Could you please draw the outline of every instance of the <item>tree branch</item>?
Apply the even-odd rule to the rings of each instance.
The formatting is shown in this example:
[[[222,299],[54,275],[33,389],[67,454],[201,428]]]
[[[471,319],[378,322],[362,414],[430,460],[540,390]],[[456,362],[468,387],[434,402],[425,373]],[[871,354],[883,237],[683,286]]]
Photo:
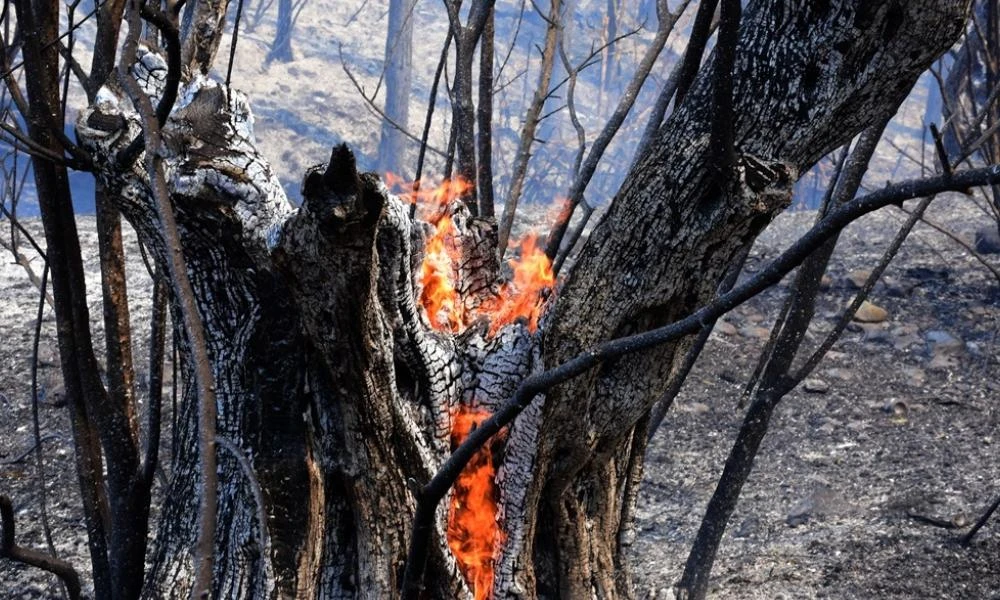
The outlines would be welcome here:
[[[682,65],[676,88],[675,99],[675,106],[679,106],[684,99],[695,78],[699,69],[704,51],[711,34],[712,24],[716,7],[718,0],[702,0],[695,18],[690,38],[682,60]]]
[[[380,118],[384,120],[394,127],[407,137],[418,143],[422,143],[433,152],[438,155],[444,157],[445,153],[438,149],[424,142],[390,117],[375,103],[373,98],[369,98],[364,89],[354,75],[347,66],[342,53],[342,46],[338,50],[340,58],[341,66],[357,91],[361,94],[366,103],[367,108]]]
[[[687,1],[683,3],[675,14],[668,11],[666,0],[658,0],[659,23],[656,36],[644,54],[629,84],[623,92],[615,109],[591,147],[586,159],[571,186],[568,196],[570,204],[569,214],[565,220],[554,225],[546,246],[546,254],[554,260],[559,250],[573,212],[582,200],[585,192],[605,151],[617,133],[634,104],[652,68],[659,56],[673,27],[687,5]],[[580,223],[581,230],[584,223]]]
[[[215,440],[216,416],[215,385],[208,354],[203,322],[197,306],[197,302],[187,271],[181,243],[158,150],[161,142],[157,117],[149,100],[134,77],[123,77],[123,85],[136,107],[141,118],[146,148],[145,163],[156,211],[167,254],[167,270],[180,307],[184,329],[190,343],[198,402],[199,454],[201,472],[201,497],[198,538],[195,551],[196,578],[191,590],[191,599],[211,596],[214,559],[214,542],[217,514],[217,482]]]
[[[537,85],[531,103],[525,113],[519,144],[512,168],[511,179],[498,230],[498,253],[501,257],[505,251],[526,176],[528,162],[531,156],[531,148],[535,139],[535,133],[544,104],[548,96],[557,45],[559,29],[557,22],[561,8],[561,0],[551,0],[550,19],[547,25],[545,42]]]
[[[81,587],[79,575],[70,563],[30,549],[20,547],[15,542],[15,526],[13,508],[10,498],[4,495],[0,495],[0,522],[3,530],[0,545],[0,557],[7,558],[41,569],[54,574],[60,578],[65,585],[71,599],[75,600],[80,598]]]
[[[713,111],[711,141],[715,165],[727,185],[735,181],[734,172],[736,153],[734,146],[733,92],[733,71],[736,49],[739,38],[739,28],[741,13],[741,0],[722,0],[718,43],[716,49],[712,90]]]

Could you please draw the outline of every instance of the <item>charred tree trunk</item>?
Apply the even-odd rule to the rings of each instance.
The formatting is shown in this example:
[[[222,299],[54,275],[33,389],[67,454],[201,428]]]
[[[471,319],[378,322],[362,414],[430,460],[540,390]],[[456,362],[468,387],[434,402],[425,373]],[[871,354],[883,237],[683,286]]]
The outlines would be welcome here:
[[[414,489],[426,482],[448,455],[464,414],[495,410],[528,374],[576,355],[599,341],[670,322],[711,298],[730,261],[789,200],[796,174],[892,109],[934,57],[948,47],[961,29],[969,2],[957,0],[753,3],[745,13],[733,76],[734,135],[741,177],[730,185],[720,185],[711,145],[711,79],[701,76],[636,166],[586,246],[536,331],[522,320],[499,326],[481,318],[499,288],[493,227],[458,201],[445,207],[455,228],[446,243],[465,252],[452,268],[461,306],[443,315],[417,305],[424,283],[417,275],[432,226],[418,219],[371,174],[358,175],[350,151],[336,148],[329,162],[309,170],[303,181],[303,207],[293,208],[254,142],[247,98],[201,77],[187,84],[162,132],[165,170],[217,385],[219,453],[219,508],[214,595],[218,597],[394,597],[398,591],[414,507]],[[626,549],[645,448],[645,419],[667,380],[679,347],[671,345],[603,365],[530,405],[495,445],[497,524],[493,579],[480,579],[448,549],[448,507],[440,506],[425,585],[427,597],[468,597],[471,587],[491,588],[494,597],[632,597]],[[191,585],[198,499],[197,424],[192,389],[186,389],[178,433],[180,442],[145,590],[146,597],[185,597]],[[78,135],[103,167],[100,176],[159,263],[166,259],[144,169],[120,167],[116,157],[139,133],[138,120],[125,95],[112,86],[78,121]],[[163,60],[146,52],[133,70],[153,98],[162,92]]]

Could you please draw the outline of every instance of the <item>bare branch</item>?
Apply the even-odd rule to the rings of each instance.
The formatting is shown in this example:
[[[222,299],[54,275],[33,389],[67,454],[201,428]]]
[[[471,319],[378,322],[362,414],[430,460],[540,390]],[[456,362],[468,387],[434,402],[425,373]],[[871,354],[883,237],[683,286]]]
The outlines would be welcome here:
[[[675,105],[680,105],[692,84],[699,69],[706,45],[711,34],[713,18],[718,0],[702,0],[695,18],[690,38],[682,60],[682,64],[675,95]]]
[[[201,497],[198,538],[195,551],[196,578],[191,590],[191,598],[199,598],[211,595],[214,558],[214,542],[217,514],[217,482],[215,440],[216,418],[215,384],[207,349],[204,328],[187,270],[170,197],[167,190],[162,161],[158,151],[161,141],[157,117],[149,100],[133,77],[123,77],[123,85],[137,108],[142,121],[146,149],[145,164],[163,239],[168,253],[167,270],[178,301],[184,329],[191,347],[195,385],[197,390],[199,441],[199,459],[201,471]]]
[[[200,0],[195,4],[192,24],[183,42],[181,53],[183,65],[189,72],[207,74],[211,68],[222,37],[229,0]]]
[[[1000,506],[1000,496],[999,496],[977,521],[966,535],[965,535],[960,539],[960,543],[964,546],[970,545],[974,537],[978,532],[988,521],[993,514]]]
[[[959,246],[966,250],[967,254],[978,262],[984,267],[991,272],[1000,284],[1000,270],[993,266],[972,247],[958,236],[943,226],[924,216],[919,219],[926,225],[937,231]],[[897,206],[897,209],[908,215],[914,214],[903,206]]]
[[[525,113],[519,144],[512,168],[511,179],[498,230],[498,252],[501,258],[506,249],[525,179],[539,118],[549,93],[549,89],[559,35],[558,20],[561,8],[561,0],[551,0],[550,11],[538,80],[532,101]]]
[[[478,154],[477,169],[479,214],[484,217],[494,217],[494,200],[492,154],[493,81],[494,41],[495,31],[493,10],[490,9],[480,42],[480,63],[477,114],[477,146]]]
[[[149,407],[146,446],[140,471],[140,478],[147,486],[151,485],[157,467],[161,428],[163,385],[163,367],[165,350],[167,283],[158,272],[154,278],[151,321],[149,370],[149,391],[148,395]]]
[[[79,575],[70,563],[33,550],[20,547],[15,542],[15,526],[13,508],[10,498],[4,495],[0,495],[0,523],[3,529],[0,545],[0,557],[8,558],[46,571],[57,575],[64,583],[72,600],[80,598],[81,587]]]
[[[366,103],[366,107],[377,116],[390,124],[398,130],[405,136],[418,143],[423,143],[422,140],[385,114],[383,110],[376,103],[373,98],[368,97],[363,87],[348,67],[343,55],[342,45],[338,50],[342,68],[358,92],[362,96]],[[438,149],[428,144],[424,144],[431,151],[440,156],[444,157],[445,153]]]
[[[432,83],[428,101],[428,106],[423,131],[421,136],[413,187],[413,193],[419,191],[420,184],[428,142],[429,135],[432,124],[438,89],[442,73],[446,64],[449,49],[453,36],[450,28],[445,39]],[[412,203],[410,209],[410,219],[414,217],[417,203]]]
[[[604,153],[617,133],[633,106],[651,70],[662,51],[668,37],[687,4],[683,4],[675,15],[666,10],[666,0],[658,0],[658,13],[664,17],[659,21],[656,36],[646,51],[629,84],[623,92],[615,109],[597,138],[592,145],[586,159],[571,185],[568,198],[570,204],[569,217],[583,199],[585,191],[591,180]],[[546,253],[551,260],[556,257],[569,224],[568,218],[554,225],[546,245]],[[585,221],[580,223],[580,232],[583,228]]]
[[[733,68],[735,61],[735,53],[738,42],[741,13],[741,0],[721,0],[721,11],[719,37],[716,47],[712,91],[713,116],[712,123],[711,143],[713,150],[715,165],[727,185],[735,180],[734,173],[736,154],[734,146],[733,117]]]

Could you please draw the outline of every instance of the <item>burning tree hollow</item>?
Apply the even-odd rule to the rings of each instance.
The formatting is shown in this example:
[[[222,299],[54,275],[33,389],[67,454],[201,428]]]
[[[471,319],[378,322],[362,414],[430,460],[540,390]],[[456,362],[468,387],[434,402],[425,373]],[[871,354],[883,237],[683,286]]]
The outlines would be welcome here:
[[[254,144],[251,115],[245,97],[199,76],[184,86],[163,129],[162,170],[115,168],[140,131],[138,115],[123,90],[112,84],[78,121],[78,136],[105,168],[100,175],[158,262],[167,261],[167,247],[157,223],[151,189],[159,177],[170,191],[205,332],[218,394],[217,436],[230,440],[251,460],[264,492],[264,512],[285,516],[267,524],[259,523],[252,486],[228,452],[220,453],[219,532],[245,528],[247,535],[216,535],[218,594],[239,595],[273,586],[290,594],[334,598],[348,587],[386,598],[397,593],[413,506],[412,482],[428,481],[456,443],[512,393],[521,380],[541,365],[537,330],[554,285],[550,265],[530,234],[513,253],[518,257],[502,266],[497,259],[495,224],[469,215],[461,197],[468,184],[453,180],[423,192],[393,195],[375,175],[358,173],[347,147],[334,148],[329,162],[310,169],[303,178],[303,206],[294,209]],[[446,506],[442,506],[428,581],[434,597],[456,597],[468,590],[480,598],[490,597],[504,541],[524,538],[522,510],[536,428],[512,426],[503,445],[519,452],[484,454]],[[196,477],[174,477],[160,526],[173,529],[170,542],[158,546],[148,586],[184,589],[193,581],[197,506]],[[155,106],[162,93],[167,66],[160,55],[141,49],[133,74]],[[196,414],[185,410],[179,422],[182,449],[175,459],[177,472],[197,473]],[[268,527],[263,549],[255,529]],[[296,490],[310,490],[306,504]]]

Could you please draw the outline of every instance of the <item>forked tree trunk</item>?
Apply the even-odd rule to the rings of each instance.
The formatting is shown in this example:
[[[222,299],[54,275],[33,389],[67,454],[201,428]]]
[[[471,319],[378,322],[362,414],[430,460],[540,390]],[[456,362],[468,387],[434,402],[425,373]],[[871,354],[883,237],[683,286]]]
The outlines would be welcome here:
[[[371,175],[357,175],[349,151],[336,148],[329,163],[309,170],[303,182],[304,206],[294,210],[255,144],[246,98],[201,77],[188,84],[164,129],[166,170],[193,285],[205,325],[218,390],[218,433],[244,453],[249,471],[222,445],[219,450],[220,494],[215,585],[217,597],[393,598],[399,588],[416,487],[426,482],[450,451],[449,434],[462,406],[491,410],[507,399],[526,374],[563,361],[600,341],[672,321],[710,299],[729,262],[789,200],[796,174],[894,107],[934,57],[948,47],[961,29],[969,3],[963,0],[753,2],[745,13],[734,76],[735,139],[741,160],[740,180],[723,186],[710,159],[710,79],[700,79],[637,165],[588,242],[536,333],[517,322],[491,336],[485,322],[469,322],[461,334],[437,333],[416,301],[420,292],[416,273],[428,228]],[[494,597],[632,597],[627,557],[633,506],[645,451],[645,417],[664,387],[679,346],[671,345],[606,364],[534,401],[495,447],[501,541],[497,550]],[[146,596],[185,597],[191,584],[198,498],[196,410],[188,388],[179,421],[180,440],[146,585]],[[165,258],[144,172],[115,168],[115,156],[138,132],[137,122],[123,95],[112,90],[79,118],[78,135],[106,166],[102,177],[154,257]],[[494,226],[454,205],[451,210],[466,257],[455,273],[467,309],[488,300],[496,287]],[[428,598],[467,597],[468,587],[445,541],[446,506],[441,506],[426,579]],[[147,53],[135,68],[151,96],[158,95],[161,58]]]

